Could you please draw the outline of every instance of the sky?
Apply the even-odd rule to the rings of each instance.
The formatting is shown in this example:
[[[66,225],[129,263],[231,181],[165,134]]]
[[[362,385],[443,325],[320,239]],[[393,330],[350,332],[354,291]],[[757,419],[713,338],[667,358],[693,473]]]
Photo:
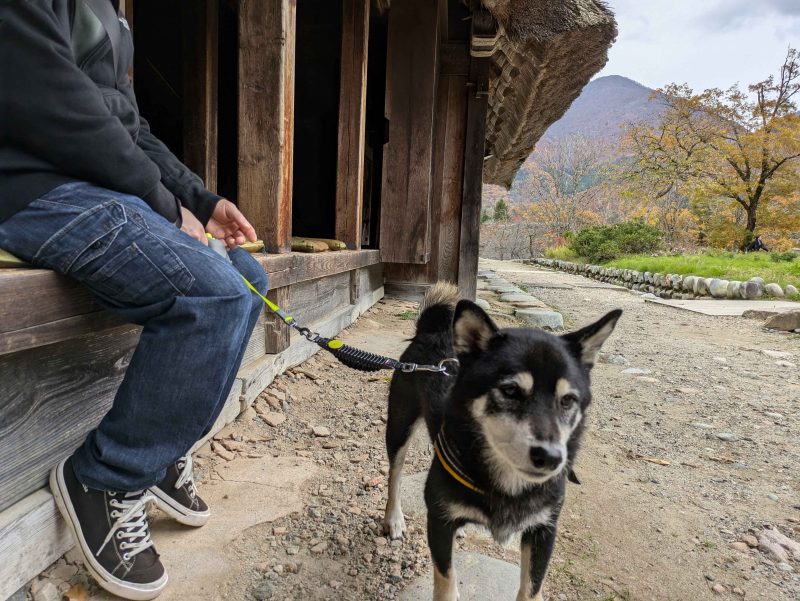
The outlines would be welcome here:
[[[747,84],[763,80],[770,74],[777,74],[789,45],[800,49],[800,0],[606,0],[618,18],[619,36],[609,54],[609,62],[599,75],[623,75],[651,88],[661,87],[672,82],[687,83],[697,91],[712,87],[728,88],[738,81],[744,89]]]

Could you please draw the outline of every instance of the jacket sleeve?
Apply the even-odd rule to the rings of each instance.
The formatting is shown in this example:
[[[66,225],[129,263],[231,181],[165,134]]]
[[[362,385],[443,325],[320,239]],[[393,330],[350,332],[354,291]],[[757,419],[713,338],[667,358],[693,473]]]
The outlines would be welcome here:
[[[0,1],[0,122],[0,137],[49,163],[62,173],[120,192],[137,196],[145,200],[153,209],[172,222],[180,221],[180,206],[175,196],[162,185],[159,167],[133,140],[121,122],[110,113],[98,88],[74,63],[70,46],[52,8],[52,3],[44,0]]]
[[[206,225],[221,197],[207,190],[201,178],[194,173],[173,154],[166,145],[151,132],[148,121],[140,115],[140,128],[137,143],[154,163],[159,167],[163,184],[179,199],[180,203],[196,216],[202,224]],[[125,84],[130,87],[129,81]]]

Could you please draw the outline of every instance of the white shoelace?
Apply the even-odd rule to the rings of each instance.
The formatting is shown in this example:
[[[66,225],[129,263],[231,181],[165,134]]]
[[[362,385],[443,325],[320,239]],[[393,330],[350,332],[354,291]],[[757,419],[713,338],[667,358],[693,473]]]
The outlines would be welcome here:
[[[147,505],[155,501],[155,497],[149,494],[142,495],[141,491],[124,493],[124,499],[113,498],[108,502],[114,509],[111,513],[111,518],[117,518],[96,555],[98,556],[109,541],[115,536],[120,541],[119,548],[126,551],[123,554],[123,560],[127,561],[153,545],[149,531],[146,512]],[[110,497],[121,493],[109,493]]]
[[[193,478],[193,464],[191,455],[187,455],[179,459],[177,463],[179,468],[182,461],[184,464],[181,473],[175,484],[175,488],[180,489],[185,484],[189,483],[189,493],[192,498],[196,497],[197,491]]]

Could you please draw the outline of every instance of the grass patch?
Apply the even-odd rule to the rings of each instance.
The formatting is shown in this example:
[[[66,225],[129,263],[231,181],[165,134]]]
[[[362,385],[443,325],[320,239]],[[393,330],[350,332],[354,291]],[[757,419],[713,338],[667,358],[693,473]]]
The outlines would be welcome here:
[[[694,275],[709,278],[717,278],[729,280],[746,281],[754,277],[762,277],[766,283],[776,282],[784,288],[788,283],[800,288],[800,256],[774,253],[738,253],[709,251],[705,253],[670,256],[656,256],[636,255],[623,257],[605,263],[606,266],[632,270],[685,275]]]
[[[402,312],[395,315],[398,318],[402,320],[415,320],[417,316],[417,312],[413,310],[407,310]]]
[[[549,259],[568,261],[578,261],[583,259],[578,256],[576,252],[566,245],[556,247],[547,249],[544,253],[544,256]]]

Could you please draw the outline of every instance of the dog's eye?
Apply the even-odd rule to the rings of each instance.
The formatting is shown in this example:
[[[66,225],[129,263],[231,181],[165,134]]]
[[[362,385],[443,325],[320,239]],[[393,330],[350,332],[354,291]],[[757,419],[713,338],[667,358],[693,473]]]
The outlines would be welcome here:
[[[503,395],[510,397],[517,397],[520,392],[520,387],[516,383],[510,382],[508,383],[501,384],[498,388]]]
[[[573,394],[567,394],[562,396],[560,400],[560,404],[563,409],[568,409],[578,402],[577,397]]]

